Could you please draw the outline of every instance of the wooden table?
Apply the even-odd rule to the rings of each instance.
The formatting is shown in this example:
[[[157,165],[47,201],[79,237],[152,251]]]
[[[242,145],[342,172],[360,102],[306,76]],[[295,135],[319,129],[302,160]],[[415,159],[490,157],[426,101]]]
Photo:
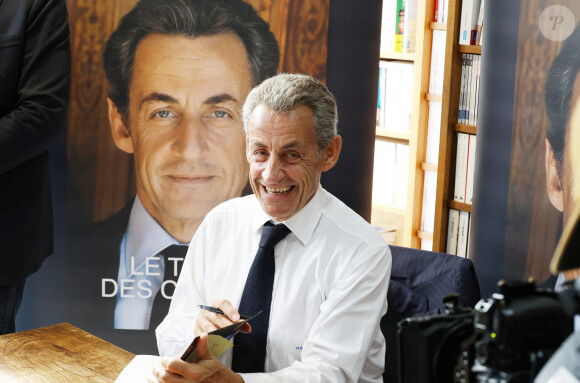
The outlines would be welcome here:
[[[134,354],[120,348],[67,323],[63,323],[42,328],[0,336],[0,382],[29,382],[34,383],[55,382],[114,382],[122,370],[133,358]]]

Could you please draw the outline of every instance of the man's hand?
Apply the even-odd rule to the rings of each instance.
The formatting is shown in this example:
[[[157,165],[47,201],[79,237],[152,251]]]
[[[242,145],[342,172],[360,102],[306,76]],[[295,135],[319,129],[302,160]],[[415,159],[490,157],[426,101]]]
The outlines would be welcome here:
[[[153,374],[156,379],[151,382],[168,383],[175,383],[198,382],[210,383],[214,382],[235,383],[243,383],[242,377],[236,374],[230,369],[225,366],[212,355],[207,344],[208,336],[204,332],[201,336],[197,346],[199,356],[199,360],[195,363],[188,363],[176,358],[163,358],[161,362],[161,366],[155,368]]]
[[[211,332],[220,328],[226,327],[240,320],[240,315],[235,307],[228,301],[223,299],[211,301],[212,306],[221,309],[225,315],[218,314],[203,310],[196,321],[195,330],[195,334],[198,335]],[[251,330],[250,324],[246,324],[239,330],[244,333],[249,333]]]

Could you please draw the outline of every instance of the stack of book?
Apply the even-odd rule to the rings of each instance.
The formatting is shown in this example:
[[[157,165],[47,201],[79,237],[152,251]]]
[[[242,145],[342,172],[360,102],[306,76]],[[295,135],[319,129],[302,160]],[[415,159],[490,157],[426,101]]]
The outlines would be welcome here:
[[[383,130],[399,132],[409,132],[412,106],[413,76],[413,64],[404,62],[381,61],[379,65],[379,78],[377,104],[377,128]]]
[[[458,117],[458,123],[475,126],[477,125],[477,114],[479,99],[480,70],[481,64],[481,56],[474,54],[463,54],[462,61],[462,66],[460,90],[459,112]]]
[[[484,14],[484,4],[485,0],[463,0],[461,12],[460,26],[459,45],[481,45],[482,41],[481,37],[482,33]]]
[[[469,233],[471,217],[470,213],[466,211],[461,211],[454,209],[449,209],[449,218],[447,240],[447,253],[463,257],[468,257],[469,241]]]
[[[382,53],[402,52],[415,53],[416,29],[416,25],[419,0],[383,0],[382,14],[381,37],[381,47],[380,49]]]
[[[434,9],[434,21],[437,22],[442,23],[446,23],[447,21],[448,7],[448,0],[435,0]]]
[[[401,209],[405,208],[406,204],[409,158],[409,146],[404,144],[399,144],[392,142],[377,140],[375,142],[375,149],[373,175],[372,200],[373,204]]]

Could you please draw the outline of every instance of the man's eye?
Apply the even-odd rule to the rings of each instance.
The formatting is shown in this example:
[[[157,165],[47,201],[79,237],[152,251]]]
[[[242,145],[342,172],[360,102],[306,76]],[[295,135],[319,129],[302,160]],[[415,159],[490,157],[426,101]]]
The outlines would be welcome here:
[[[263,150],[258,150],[254,152],[254,157],[259,158],[257,159],[264,158],[267,156],[267,152]]]
[[[229,113],[226,112],[222,110],[217,110],[213,112],[213,114],[214,116],[221,119],[222,118],[230,117]]]
[[[158,117],[164,119],[171,117],[173,114],[168,110],[161,110],[154,114],[154,117]]]
[[[299,160],[300,157],[299,154],[295,153],[288,153],[287,156],[288,161],[295,162],[293,161]]]

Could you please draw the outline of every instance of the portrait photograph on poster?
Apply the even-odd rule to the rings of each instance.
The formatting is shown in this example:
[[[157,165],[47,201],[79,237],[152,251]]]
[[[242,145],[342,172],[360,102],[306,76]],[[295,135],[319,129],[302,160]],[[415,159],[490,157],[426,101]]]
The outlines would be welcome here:
[[[328,5],[324,2],[303,2],[185,1],[144,1],[116,1],[94,7],[72,7],[73,81],[72,114],[68,134],[68,259],[75,272],[69,276],[72,297],[71,322],[122,347],[150,353],[156,353],[154,330],[167,313],[171,296],[190,240],[207,212],[222,202],[248,193],[248,175],[241,107],[250,89],[278,71],[308,72],[325,81]]]
[[[488,32],[497,43],[483,48],[482,81],[478,143],[481,155],[478,165],[477,199],[474,203],[472,256],[477,269],[483,296],[493,293],[499,280],[516,280],[532,278],[538,285],[554,288],[557,278],[550,275],[550,261],[572,207],[569,196],[573,178],[568,171],[566,143],[570,112],[576,97],[574,80],[578,69],[577,53],[580,49],[580,4],[574,1],[558,0],[534,1],[522,0],[517,2],[505,3],[493,1],[486,2],[486,11],[499,18],[489,17],[490,23]],[[508,19],[513,21],[509,25],[503,22]]]

